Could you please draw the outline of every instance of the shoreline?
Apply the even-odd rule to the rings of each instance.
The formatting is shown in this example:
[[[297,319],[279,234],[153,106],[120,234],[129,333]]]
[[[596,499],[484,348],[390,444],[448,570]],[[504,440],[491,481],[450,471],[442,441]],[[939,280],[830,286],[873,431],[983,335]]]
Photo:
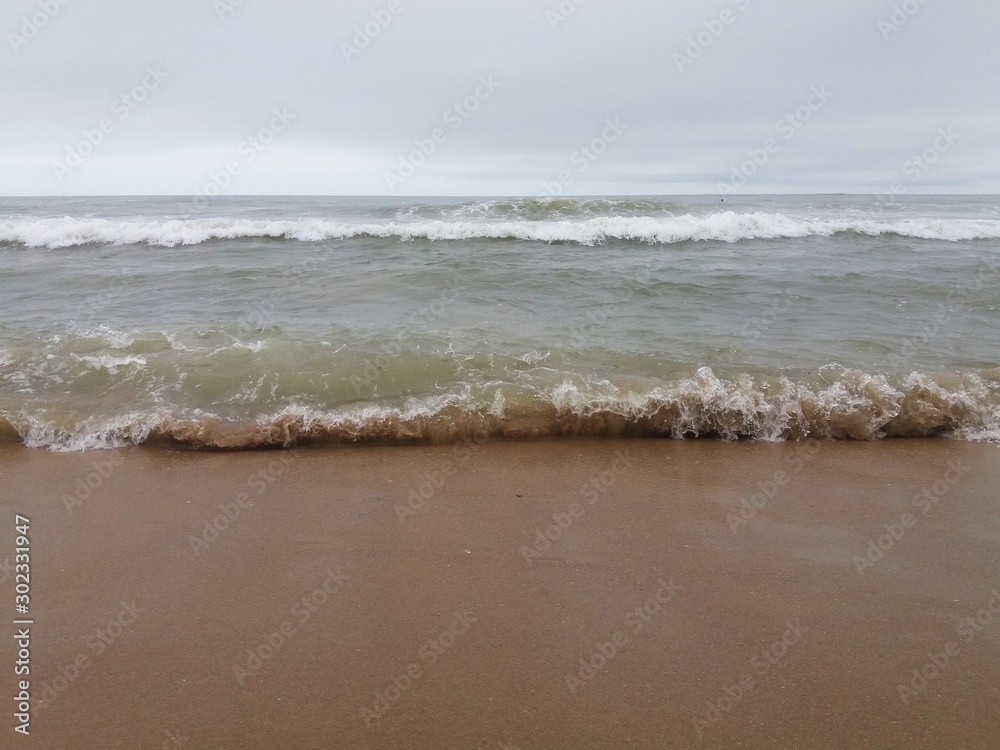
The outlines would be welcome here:
[[[188,747],[304,748],[877,747],[991,747],[1000,728],[1000,496],[1000,445],[949,440],[896,438],[892,440],[783,443],[614,439],[434,445],[303,448],[284,451],[202,452],[158,446],[63,454],[0,443],[5,515],[30,517],[32,553],[31,734],[22,744],[55,749],[159,747],[184,737]],[[14,526],[4,525],[0,562],[14,553]],[[13,674],[5,669],[4,688],[17,692]]]

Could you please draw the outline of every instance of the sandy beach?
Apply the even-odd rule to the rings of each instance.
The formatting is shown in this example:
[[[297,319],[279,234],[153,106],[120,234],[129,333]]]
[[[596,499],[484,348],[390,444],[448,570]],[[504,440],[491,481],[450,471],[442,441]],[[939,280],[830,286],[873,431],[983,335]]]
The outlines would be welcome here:
[[[1000,446],[939,439],[909,439],[874,442],[561,441],[222,453],[152,447],[60,454],[10,444],[0,445],[0,481],[5,522],[0,534],[4,608],[13,612],[15,513],[31,519],[30,737],[18,735],[9,709],[0,746],[47,748],[476,748],[996,748],[1000,729]],[[9,698],[17,694],[15,638],[6,637],[2,686]]]

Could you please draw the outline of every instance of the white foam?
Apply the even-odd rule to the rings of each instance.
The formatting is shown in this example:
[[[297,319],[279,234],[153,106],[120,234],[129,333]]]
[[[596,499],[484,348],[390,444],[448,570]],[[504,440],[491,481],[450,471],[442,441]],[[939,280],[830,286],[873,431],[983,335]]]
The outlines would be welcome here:
[[[916,238],[957,242],[978,239],[1000,239],[1000,221],[963,219],[911,219],[881,220],[851,216],[819,219],[795,218],[779,213],[739,213],[728,211],[701,216],[651,217],[606,216],[579,220],[538,221],[449,221],[433,220],[350,223],[318,219],[280,220],[271,221],[217,218],[157,221],[60,218],[0,221],[0,241],[30,247],[63,248],[91,244],[119,245],[140,244],[168,247],[197,244],[215,239],[278,238],[311,241],[369,236],[403,240],[426,239],[437,241],[480,239],[516,239],[596,245],[612,239],[664,244],[691,241],[737,242],[743,240],[826,236],[850,232],[874,236],[892,234]]]
[[[724,379],[705,366],[691,376],[673,381],[636,380],[619,382],[562,373],[531,386],[493,383],[478,386],[462,385],[451,391],[407,397],[395,403],[369,401],[328,408],[309,403],[275,404],[274,387],[265,402],[273,405],[249,421],[244,417],[162,405],[147,410],[101,416],[53,418],[49,408],[4,418],[21,436],[26,445],[68,452],[141,443],[154,434],[191,444],[231,448],[294,443],[303,438],[359,441],[452,440],[486,429],[489,434],[513,437],[535,436],[635,434],[683,437],[712,435],[731,440],[743,437],[769,441],[807,438],[872,440],[890,436],[949,435],[957,439],[1000,441],[1000,385],[973,373],[932,376],[915,372],[898,382],[883,375],[843,369],[827,382],[804,382],[776,376],[764,382],[747,373]],[[229,402],[256,404],[267,380],[263,377]]]
[[[135,366],[137,370],[144,368],[146,364],[146,359],[140,356],[130,355],[123,357],[114,357],[109,355],[91,356],[83,356],[72,354],[71,356],[78,361],[86,363],[96,370],[106,369],[112,375],[117,374],[119,368],[131,366]]]
[[[154,412],[132,412],[103,420],[91,419],[69,427],[56,426],[34,417],[26,416],[13,422],[26,447],[43,447],[55,452],[77,452],[124,447],[144,443],[160,422],[161,414]]]
[[[69,326],[70,333],[85,338],[98,339],[111,349],[128,349],[133,343],[137,332],[120,331],[104,324],[97,327],[88,329],[73,324]],[[61,340],[59,336],[53,337],[53,343],[57,343]]]
[[[248,350],[253,353],[258,353],[267,347],[267,342],[262,340],[258,340],[256,341],[236,341],[231,345],[218,350],[216,351],[220,351],[231,348]]]

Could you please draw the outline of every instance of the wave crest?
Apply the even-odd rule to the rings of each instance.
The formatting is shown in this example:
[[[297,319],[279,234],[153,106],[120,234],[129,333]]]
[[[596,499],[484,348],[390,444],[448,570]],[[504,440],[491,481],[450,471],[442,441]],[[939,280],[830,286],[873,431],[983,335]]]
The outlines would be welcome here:
[[[407,398],[402,404],[362,403],[333,409],[294,403],[243,421],[204,411],[163,406],[149,412],[131,412],[76,421],[69,416],[57,420],[49,411],[0,417],[0,436],[17,437],[29,446],[65,451],[107,448],[164,440],[200,448],[231,449],[290,446],[302,443],[440,443],[484,436],[511,439],[639,436],[676,438],[705,437],[775,441],[806,439],[872,439],[945,435],[963,439],[995,440],[1000,433],[1000,378],[979,374],[937,376],[913,373],[894,383],[885,376],[844,370],[835,381],[821,384],[744,374],[728,379],[718,377],[710,368],[701,368],[695,375],[675,382],[625,388],[606,381],[590,382],[568,377],[546,392],[526,393],[494,385],[475,393],[469,388],[450,394]]]
[[[1000,239],[1000,221],[964,219],[909,219],[881,220],[852,217],[817,219],[793,218],[780,213],[739,213],[728,211],[701,216],[606,216],[572,220],[425,220],[352,223],[320,219],[278,220],[215,219],[135,220],[79,219],[71,218],[0,221],[0,244],[56,249],[93,244],[162,246],[193,245],[215,240],[282,239],[309,242],[365,237],[394,238],[401,240],[453,241],[474,239],[525,240],[593,245],[615,240],[665,244],[693,241],[739,242],[744,240],[794,238],[852,233],[871,236],[892,235],[951,242],[984,239]]]

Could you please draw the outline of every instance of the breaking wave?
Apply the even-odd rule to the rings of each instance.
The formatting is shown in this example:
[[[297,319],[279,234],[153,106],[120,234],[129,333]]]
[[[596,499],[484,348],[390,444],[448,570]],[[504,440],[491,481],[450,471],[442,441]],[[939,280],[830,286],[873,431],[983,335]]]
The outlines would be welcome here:
[[[129,220],[58,218],[8,220],[0,222],[0,245],[57,249],[91,244],[164,246],[193,245],[215,240],[282,239],[312,242],[360,237],[395,238],[399,240],[453,241],[475,239],[524,240],[592,245],[614,240],[664,244],[692,241],[720,241],[732,243],[747,240],[829,236],[852,233],[871,236],[890,235],[952,242],[1000,238],[1000,221],[981,219],[940,219],[920,218],[882,220],[856,217],[809,219],[764,212],[740,213],[727,211],[701,216],[596,216],[589,218],[542,220],[511,219],[433,220],[428,219],[367,222],[342,222],[324,219],[273,220],[223,219]]]
[[[897,378],[845,369],[833,381],[811,381],[741,374],[724,379],[708,368],[702,368],[688,378],[636,387],[569,376],[543,390],[526,391],[512,384],[490,383],[476,389],[466,385],[450,393],[401,398],[397,403],[372,401],[326,407],[301,401],[278,406],[249,419],[233,418],[210,410],[166,405],[80,419],[48,409],[0,414],[0,437],[21,440],[25,445],[66,452],[167,441],[196,448],[237,449],[290,446],[306,443],[360,444],[371,443],[442,443],[473,438],[536,439],[540,438],[641,436],[681,439],[703,437],[773,441],[808,439],[872,439],[942,435],[967,440],[1000,440],[1000,372],[933,376],[916,372]]]

